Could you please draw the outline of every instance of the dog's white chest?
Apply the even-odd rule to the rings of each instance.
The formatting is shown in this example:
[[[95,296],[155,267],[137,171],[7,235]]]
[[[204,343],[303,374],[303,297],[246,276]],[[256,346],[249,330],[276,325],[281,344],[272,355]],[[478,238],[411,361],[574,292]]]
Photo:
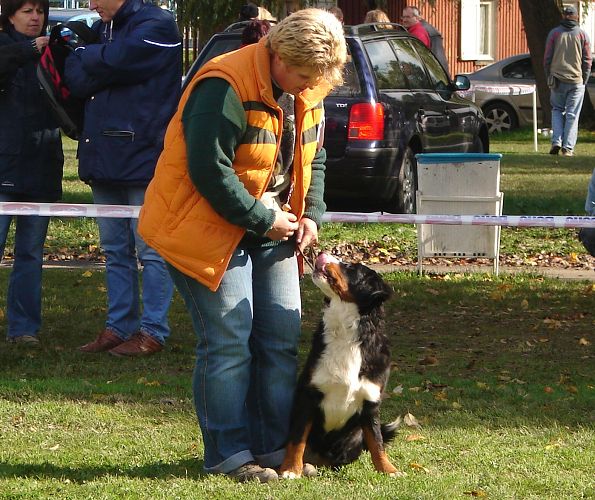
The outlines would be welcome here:
[[[362,360],[362,355],[358,339],[359,313],[355,304],[332,301],[323,316],[326,347],[317,364],[312,375],[312,384],[323,393],[323,399],[321,405],[325,419],[325,431],[341,428],[353,414],[361,410],[364,400],[378,401],[380,397],[380,387],[365,378],[359,376]]]

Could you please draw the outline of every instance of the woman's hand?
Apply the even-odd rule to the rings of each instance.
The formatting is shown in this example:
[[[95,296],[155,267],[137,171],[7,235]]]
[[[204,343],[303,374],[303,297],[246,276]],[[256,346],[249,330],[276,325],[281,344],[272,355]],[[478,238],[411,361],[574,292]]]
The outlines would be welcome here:
[[[37,49],[38,52],[41,53],[43,49],[43,48],[47,46],[49,42],[49,36],[41,36],[36,38],[35,39],[35,45]]]
[[[265,235],[272,240],[277,241],[287,241],[298,229],[297,217],[290,212],[275,212],[275,220],[272,227]]]
[[[299,226],[296,235],[296,242],[299,252],[303,254],[306,248],[311,245],[316,243],[318,240],[318,229],[316,223],[312,220],[308,218],[302,218],[299,222]]]

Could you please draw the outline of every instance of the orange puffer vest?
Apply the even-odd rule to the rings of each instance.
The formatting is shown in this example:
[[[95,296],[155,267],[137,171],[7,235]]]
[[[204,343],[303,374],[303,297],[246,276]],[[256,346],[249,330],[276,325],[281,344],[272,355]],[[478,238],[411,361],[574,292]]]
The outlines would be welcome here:
[[[241,144],[237,147],[233,167],[249,193],[259,200],[267,188],[279,149],[282,131],[282,112],[273,97],[270,70],[270,53],[263,38],[259,43],[219,57],[208,63],[199,71],[183,94],[176,112],[167,129],[163,151],[158,161],[154,177],[147,189],[140,215],[138,229],[145,242],[158,251],[163,258],[183,273],[195,279],[214,291],[218,288],[233,252],[245,233],[245,229],[230,223],[217,214],[205,198],[200,195],[188,175],[186,147],[182,121],[184,107],[194,87],[204,78],[215,77],[228,81],[244,105],[248,125]],[[305,198],[311,180],[311,163],[317,151],[317,133],[323,115],[322,100],[328,93],[330,87],[320,86],[302,93],[295,101],[296,141],[292,180],[294,187],[290,201],[291,211],[299,218],[303,215]]]

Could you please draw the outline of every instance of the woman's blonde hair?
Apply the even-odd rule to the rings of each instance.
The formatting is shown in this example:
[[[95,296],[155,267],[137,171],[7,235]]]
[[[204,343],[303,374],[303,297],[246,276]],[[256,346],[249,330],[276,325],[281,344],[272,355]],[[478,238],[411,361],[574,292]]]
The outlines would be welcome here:
[[[347,54],[346,44],[342,25],[332,13],[319,9],[311,8],[297,11],[272,27],[268,35],[267,46],[279,56],[285,64],[311,68],[318,72],[323,79],[333,86],[340,85],[342,81],[342,70],[346,60]]]
[[[373,23],[386,22],[391,23],[390,19],[386,13],[380,9],[375,9],[367,12],[364,19],[364,23]]]

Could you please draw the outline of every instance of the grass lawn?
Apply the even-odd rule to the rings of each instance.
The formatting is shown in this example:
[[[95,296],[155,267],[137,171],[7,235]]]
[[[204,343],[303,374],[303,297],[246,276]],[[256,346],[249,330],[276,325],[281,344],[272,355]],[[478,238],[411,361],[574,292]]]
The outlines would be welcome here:
[[[576,156],[569,158],[549,155],[549,140],[540,137],[538,154],[533,151],[532,131],[526,128],[512,133],[492,136],[491,152],[502,152],[501,171],[501,188],[504,193],[504,215],[583,215],[587,187],[594,164],[592,160],[595,155],[595,133],[580,132]],[[411,225],[383,224],[348,224],[330,223],[324,225],[321,235],[321,248],[332,249],[337,253],[353,252],[365,258],[370,247],[375,247],[385,262],[400,258],[410,260],[416,258],[417,252],[415,227]],[[576,238],[576,230],[537,228],[503,228],[501,239],[501,254],[503,259],[534,260],[541,255],[548,254],[564,256],[586,255],[585,251]],[[48,255],[53,259],[89,258],[94,259],[99,258],[98,231],[95,220],[80,218],[52,218],[46,246]],[[64,201],[74,203],[92,203],[90,188],[78,180],[75,157],[76,142],[66,139],[65,144],[66,160],[64,182]],[[8,240],[6,255],[11,255],[12,238]]]
[[[223,477],[204,476],[202,470],[202,446],[192,406],[191,387],[195,342],[189,319],[176,293],[170,313],[172,336],[165,351],[149,359],[128,360],[104,355],[82,355],[75,348],[95,336],[104,324],[106,296],[103,271],[46,269],[44,276],[43,327],[39,349],[0,344],[0,499],[59,498],[78,499],[133,498],[292,498],[441,499],[477,497],[555,499],[595,497],[595,368],[593,348],[595,285],[585,282],[568,283],[525,274],[499,277],[455,274],[419,277],[411,273],[394,273],[386,276],[397,293],[387,306],[387,322],[392,341],[394,366],[382,411],[385,422],[410,414],[421,424],[419,428],[403,424],[388,452],[394,464],[408,475],[395,480],[374,473],[368,454],[339,472],[323,470],[319,478],[267,485],[239,485]],[[504,214],[581,214],[595,151],[595,135],[581,132],[575,158],[548,156],[549,142],[540,138],[540,153],[533,153],[531,131],[523,130],[493,139],[491,151],[503,153],[501,185],[505,195]],[[405,225],[373,224],[325,224],[320,245],[341,254],[367,257],[363,250],[375,246],[379,255],[409,259],[416,256],[415,228]],[[504,228],[502,236],[502,254],[528,260],[543,255],[585,255],[572,230]],[[46,251],[57,259],[98,258],[98,232],[93,219],[52,219]],[[304,325],[300,356],[303,360],[320,311],[322,295],[307,278],[303,281]],[[90,203],[90,189],[77,179],[73,142],[68,140],[64,185],[66,202]],[[9,269],[0,268],[0,320],[4,318]]]
[[[325,470],[313,480],[284,481],[271,485],[239,485],[221,476],[205,476],[202,472],[202,447],[192,407],[191,390],[194,338],[189,320],[177,294],[169,314],[173,333],[164,352],[147,359],[121,359],[106,355],[84,355],[75,349],[101,330],[105,313],[105,291],[102,272],[48,269],[44,277],[44,325],[39,349],[2,344],[0,356],[0,498],[136,499],[207,498],[217,499],[240,498],[374,499],[529,498],[541,499],[594,498],[593,468],[595,461],[595,378],[593,345],[595,288],[592,283],[570,283],[524,275],[495,278],[483,275],[418,276],[404,272],[385,276],[397,293],[387,306],[387,325],[392,341],[394,366],[381,413],[385,422],[410,413],[422,427],[403,425],[388,452],[394,464],[408,475],[394,480],[374,473],[368,454],[339,472]],[[303,361],[312,331],[319,317],[322,296],[307,277],[303,282],[304,324],[300,356]],[[5,304],[8,270],[0,268],[0,304]]]

